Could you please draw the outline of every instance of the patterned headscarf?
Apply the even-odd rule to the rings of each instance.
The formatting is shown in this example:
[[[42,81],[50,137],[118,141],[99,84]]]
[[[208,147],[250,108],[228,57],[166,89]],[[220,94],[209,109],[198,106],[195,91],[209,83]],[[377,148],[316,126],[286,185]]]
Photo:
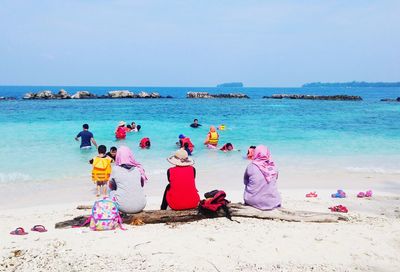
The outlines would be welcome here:
[[[258,167],[262,173],[267,183],[269,183],[272,181],[276,181],[278,174],[275,164],[272,160],[269,149],[266,146],[262,145],[258,145],[254,151],[254,155],[252,163]]]

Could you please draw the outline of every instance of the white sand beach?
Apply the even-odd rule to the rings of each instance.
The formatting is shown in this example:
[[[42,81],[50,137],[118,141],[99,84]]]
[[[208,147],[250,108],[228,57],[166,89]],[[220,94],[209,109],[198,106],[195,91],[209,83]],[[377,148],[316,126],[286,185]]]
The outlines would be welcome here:
[[[400,195],[390,190],[392,184],[378,181],[392,178],[380,174],[369,178],[359,174],[353,176],[354,181],[350,190],[345,189],[349,197],[343,199],[333,199],[329,197],[335,184],[328,180],[321,187],[320,179],[295,179],[296,174],[291,175],[283,175],[280,183],[284,209],[329,212],[328,207],[341,204],[349,208],[349,221],[336,223],[312,223],[238,218],[236,222],[223,218],[203,220],[191,223],[180,223],[133,226],[125,225],[126,231],[121,230],[98,232],[91,231],[87,228],[54,229],[55,223],[90,213],[90,211],[76,210],[77,204],[91,204],[94,197],[90,183],[80,187],[86,196],[83,200],[76,199],[71,188],[63,187],[56,189],[47,187],[47,199],[44,191],[38,194],[37,198],[30,198],[20,202],[17,208],[8,207],[2,210],[0,215],[1,259],[0,271],[202,271],[400,271]],[[226,189],[228,199],[234,202],[242,202],[242,192],[239,186]],[[149,195],[147,209],[159,209],[161,195]],[[374,190],[374,196],[369,199],[357,199],[356,194],[360,188]],[[7,234],[20,225],[30,233],[24,236],[14,236]],[[40,233],[29,231],[34,224],[43,224],[48,228],[48,232]],[[310,186],[319,194],[318,198],[308,199],[304,196]],[[202,184],[199,177],[199,189],[201,193],[210,186]],[[293,181],[300,182],[297,187]]]

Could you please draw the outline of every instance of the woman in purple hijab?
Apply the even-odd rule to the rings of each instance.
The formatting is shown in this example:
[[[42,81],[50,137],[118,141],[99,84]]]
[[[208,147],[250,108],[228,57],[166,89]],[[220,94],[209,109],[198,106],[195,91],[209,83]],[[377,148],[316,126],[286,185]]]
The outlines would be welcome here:
[[[244,201],[246,205],[249,205],[262,210],[271,210],[281,206],[281,198],[277,188],[277,184],[278,172],[274,163],[271,158],[269,149],[263,145],[258,145],[254,151],[254,156],[252,162],[247,167],[244,176],[244,182],[245,186],[244,195]]]

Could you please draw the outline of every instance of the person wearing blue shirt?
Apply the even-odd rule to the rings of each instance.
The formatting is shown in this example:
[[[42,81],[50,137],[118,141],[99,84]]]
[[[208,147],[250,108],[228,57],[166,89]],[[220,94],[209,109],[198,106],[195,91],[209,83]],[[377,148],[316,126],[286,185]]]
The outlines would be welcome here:
[[[87,129],[89,129],[89,125],[88,124],[84,124],[83,127],[83,131],[79,132],[75,138],[76,141],[79,141],[79,138],[81,138],[81,143],[80,148],[83,149],[87,149],[91,148],[91,144],[93,143],[93,144],[97,149],[97,144],[94,138],[92,133]]]

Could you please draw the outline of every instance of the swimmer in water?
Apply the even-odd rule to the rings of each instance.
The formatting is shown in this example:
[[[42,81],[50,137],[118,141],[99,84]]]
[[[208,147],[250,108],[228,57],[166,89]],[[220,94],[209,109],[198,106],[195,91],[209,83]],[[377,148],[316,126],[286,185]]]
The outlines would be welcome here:
[[[221,148],[220,149],[221,151],[226,152],[233,151],[234,149],[233,145],[231,144],[233,143],[227,143]]]
[[[189,126],[193,128],[197,128],[202,125],[198,123],[198,119],[194,119],[193,123]]]

